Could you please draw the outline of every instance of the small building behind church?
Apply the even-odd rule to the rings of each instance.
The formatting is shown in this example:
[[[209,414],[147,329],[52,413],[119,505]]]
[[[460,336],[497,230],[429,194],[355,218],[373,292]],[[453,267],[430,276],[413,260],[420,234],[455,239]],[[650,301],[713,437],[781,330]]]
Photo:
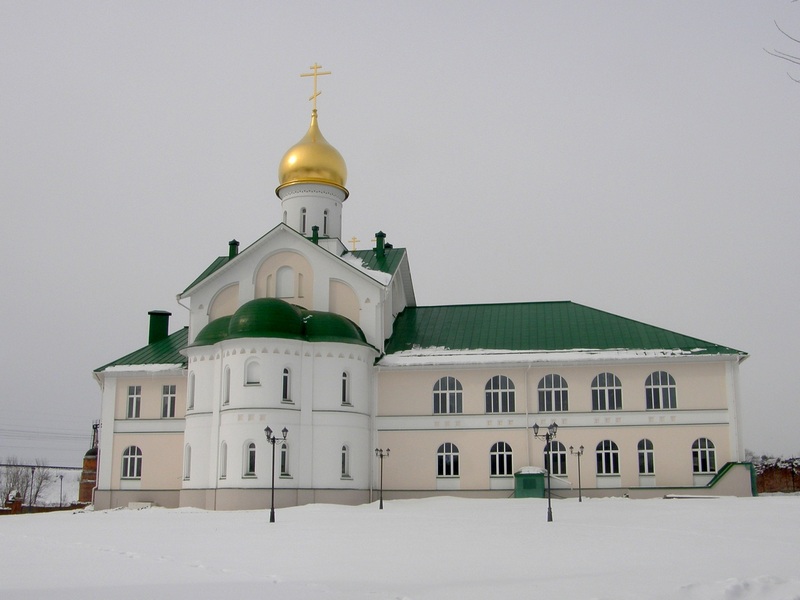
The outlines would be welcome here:
[[[148,344],[93,371],[102,395],[95,506],[102,509],[146,501],[167,507],[192,506],[210,509],[255,509],[269,507],[274,465],[276,506],[324,502],[355,504],[375,500],[380,479],[376,449],[391,450],[384,463],[383,492],[385,498],[409,498],[443,494],[476,497],[507,497],[514,494],[515,474],[531,466],[549,470],[555,496],[577,496],[579,459],[582,494],[648,497],[670,494],[752,494],[751,467],[742,462],[739,368],[747,353],[567,301],[417,307],[408,250],[394,247],[380,231],[371,249],[348,249],[342,241],[344,205],[349,195],[345,160],[320,132],[316,96],[307,134],[286,152],[279,166],[277,193],[283,220],[242,251],[235,240],[199,274],[179,286],[178,302],[189,311],[189,326],[170,332],[168,311],[151,311]],[[532,432],[534,423],[544,430],[554,422],[559,429],[548,446]],[[265,434],[267,426],[278,435],[275,460]]]

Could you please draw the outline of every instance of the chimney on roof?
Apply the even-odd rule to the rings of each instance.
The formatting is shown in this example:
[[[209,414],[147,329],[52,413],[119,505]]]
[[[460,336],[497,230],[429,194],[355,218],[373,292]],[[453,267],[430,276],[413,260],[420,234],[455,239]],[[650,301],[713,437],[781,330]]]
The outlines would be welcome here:
[[[148,313],[150,317],[149,330],[149,335],[148,344],[152,344],[168,337],[169,319],[171,313],[167,311],[155,310]]]
[[[229,254],[228,256],[229,260],[232,259],[238,255],[238,251],[239,243],[236,239],[229,241]]]
[[[317,244],[318,246],[319,238],[319,226],[315,225],[313,226],[312,227],[312,237],[311,239],[312,243]]]
[[[376,255],[380,258],[385,257],[385,243],[386,233],[380,231],[375,234],[376,245],[375,250]]]

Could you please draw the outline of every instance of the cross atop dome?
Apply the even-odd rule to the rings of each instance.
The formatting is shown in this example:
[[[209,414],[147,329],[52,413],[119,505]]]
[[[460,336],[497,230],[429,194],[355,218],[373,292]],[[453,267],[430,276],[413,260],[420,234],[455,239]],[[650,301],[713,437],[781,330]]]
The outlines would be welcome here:
[[[313,101],[313,112],[317,111],[316,99],[322,92],[317,90],[317,78],[320,76],[329,75],[332,73],[329,71],[318,71],[323,67],[315,62],[310,68],[314,72],[302,74],[301,73],[300,77],[313,77],[314,86],[313,90],[313,94],[309,97],[309,101]]]

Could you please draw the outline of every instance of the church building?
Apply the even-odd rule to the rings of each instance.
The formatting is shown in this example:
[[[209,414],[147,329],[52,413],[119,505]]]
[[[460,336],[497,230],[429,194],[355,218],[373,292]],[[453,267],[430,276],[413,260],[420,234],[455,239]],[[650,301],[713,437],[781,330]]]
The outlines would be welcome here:
[[[321,133],[316,105],[318,65],[312,66],[314,108],[306,135],[286,152],[278,167],[277,193],[283,220],[242,251],[235,240],[178,294],[178,302],[189,311],[189,326],[169,333],[169,311],[151,311],[148,344],[93,371],[102,394],[95,507],[106,508],[146,502],[168,507],[191,506],[217,510],[269,508],[274,484],[276,507],[320,502],[355,504],[376,500],[381,484],[385,498],[408,498],[446,494],[479,497],[513,497],[524,474],[548,469],[555,497],[587,495],[663,496],[667,494],[752,494],[751,470],[743,461],[738,370],[747,353],[567,301],[433,306],[416,305],[408,252],[389,243],[379,231],[372,249],[351,250],[342,242],[344,207],[348,197],[346,161]]]

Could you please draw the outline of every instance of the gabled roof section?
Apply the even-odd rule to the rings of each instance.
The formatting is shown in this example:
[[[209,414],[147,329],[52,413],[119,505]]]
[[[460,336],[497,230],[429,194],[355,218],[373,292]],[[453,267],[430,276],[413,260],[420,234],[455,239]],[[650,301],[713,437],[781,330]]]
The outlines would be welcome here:
[[[375,249],[349,251],[349,253],[362,261],[367,269],[375,271],[380,271],[390,275],[394,275],[401,264],[406,252],[406,248],[385,248],[383,256],[379,256]]]
[[[162,366],[169,365],[179,365],[185,368],[188,361],[179,351],[187,346],[188,338],[188,327],[184,327],[167,337],[151,344],[145,346],[101,367],[94,370],[95,374],[104,371],[112,367],[133,366],[140,366],[144,367],[156,365]]]
[[[208,277],[230,261],[232,257],[224,256],[220,256],[211,263],[196,279],[181,292],[181,295]]]
[[[646,324],[568,301],[550,302],[412,307],[406,308],[397,318],[394,324],[393,333],[386,346],[386,354],[434,349],[455,351],[478,350],[501,350],[513,352],[556,352],[574,350],[638,350],[667,351],[680,354],[725,354],[747,356],[744,352]]]

